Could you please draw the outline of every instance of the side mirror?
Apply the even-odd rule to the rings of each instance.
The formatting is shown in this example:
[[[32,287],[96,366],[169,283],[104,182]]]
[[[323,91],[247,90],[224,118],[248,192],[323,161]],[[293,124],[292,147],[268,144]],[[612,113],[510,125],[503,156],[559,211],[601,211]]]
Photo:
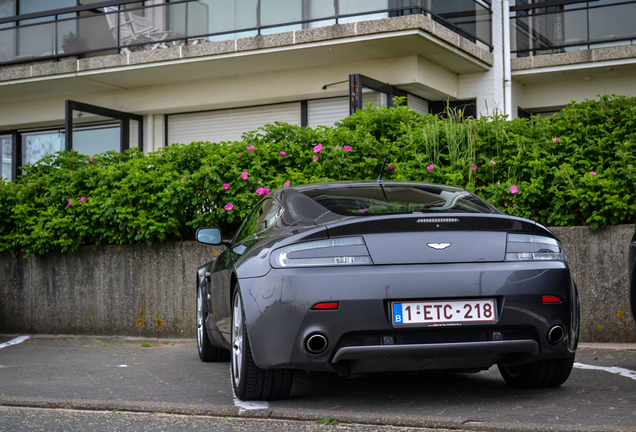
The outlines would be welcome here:
[[[201,228],[196,231],[196,238],[198,242],[211,245],[220,245],[224,244],[222,237],[222,232],[220,228],[216,227],[208,227],[204,228]]]

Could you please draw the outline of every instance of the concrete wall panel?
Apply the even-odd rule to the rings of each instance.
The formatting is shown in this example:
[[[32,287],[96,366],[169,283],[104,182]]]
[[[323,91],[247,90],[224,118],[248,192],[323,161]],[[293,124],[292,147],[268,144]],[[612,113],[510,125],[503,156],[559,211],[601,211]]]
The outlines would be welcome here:
[[[25,259],[3,254],[0,258],[0,333],[94,334],[157,337],[195,337],[196,271],[198,266],[213,259],[222,249],[191,242],[171,242],[163,245],[139,245],[111,246],[95,249],[85,247],[75,254],[59,253]],[[636,342],[636,329],[629,308],[627,261],[631,238],[634,230],[633,225],[623,225],[592,231],[585,227],[552,228],[563,244],[581,299],[581,340],[588,342]]]

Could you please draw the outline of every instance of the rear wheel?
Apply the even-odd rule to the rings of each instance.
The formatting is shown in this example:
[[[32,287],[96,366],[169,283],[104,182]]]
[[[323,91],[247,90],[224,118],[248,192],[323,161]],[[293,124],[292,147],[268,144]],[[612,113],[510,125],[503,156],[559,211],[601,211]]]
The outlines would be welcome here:
[[[198,351],[200,359],[205,362],[222,362],[230,360],[230,352],[227,350],[222,348],[218,348],[212,345],[208,336],[205,321],[205,303],[203,295],[203,289],[198,286],[197,299],[197,339]]]
[[[273,400],[287,398],[291,390],[293,379],[293,370],[281,369],[261,369],[254,362],[246,329],[244,313],[240,293],[236,290],[233,301],[231,336],[232,345],[231,358],[231,371],[234,390],[237,397],[242,400]]]
[[[574,360],[574,356],[562,359],[551,359],[523,365],[509,366],[498,364],[499,371],[508,385],[515,388],[536,388],[555,387],[564,383],[568,378],[573,367]]]

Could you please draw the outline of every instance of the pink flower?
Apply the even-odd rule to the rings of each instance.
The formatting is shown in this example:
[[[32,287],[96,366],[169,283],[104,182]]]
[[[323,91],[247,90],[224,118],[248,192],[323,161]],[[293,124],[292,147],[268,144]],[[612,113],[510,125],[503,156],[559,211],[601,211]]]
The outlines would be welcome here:
[[[592,171],[589,173],[593,176],[597,175],[596,174],[596,172]]]
[[[184,178],[180,178],[180,181],[184,181]]]
[[[93,162],[94,160],[94,159],[92,156],[90,159],[91,164]]]
[[[225,184],[224,183],[222,187],[224,190],[228,190],[230,186],[230,185],[226,183]]]
[[[518,192],[518,188],[514,185],[512,185],[511,187],[510,185],[510,190],[512,194],[516,194]]]
[[[390,170],[394,170],[394,166],[388,166],[389,171]]]
[[[434,164],[430,164],[432,165],[427,166],[427,170],[431,171],[432,170],[434,169]]]
[[[249,151],[254,151],[255,147],[252,145],[248,146],[245,148]]]
[[[244,172],[241,174],[241,178],[244,180],[247,180],[248,178],[248,172]]]
[[[284,157],[287,153],[283,151],[282,151],[279,153],[281,154],[279,155]]]
[[[353,149],[349,146],[346,146],[346,145],[342,148],[348,152],[349,152]]]
[[[66,207],[68,208],[69,207],[72,205],[72,199],[70,199]]]
[[[561,141],[559,137],[557,137],[552,140],[556,143],[560,143]]]
[[[361,213],[364,213],[368,211],[368,209],[359,209],[360,214]]]
[[[319,159],[319,157],[318,156],[314,156],[313,159],[313,161],[317,162]]]
[[[79,201],[81,202],[85,202],[86,201],[86,197],[81,197]]]
[[[265,193],[265,189],[261,187],[260,187],[256,189],[256,193],[260,196],[261,196]]]
[[[476,164],[472,164],[470,168],[470,170],[475,171],[477,171],[478,167]]]
[[[322,144],[318,144],[318,145],[314,147],[313,151],[315,152],[313,153],[317,153],[321,151],[323,147]]]
[[[495,167],[497,164],[495,161],[491,161],[491,162]]]
[[[269,188],[264,188],[266,189],[263,189],[264,194],[269,194],[270,190]]]
[[[290,182],[288,181],[284,183],[283,186],[284,187],[288,187],[290,186]]]
[[[234,207],[233,204],[229,203],[230,204],[225,205],[225,207],[224,207],[226,211],[231,211],[233,208]]]

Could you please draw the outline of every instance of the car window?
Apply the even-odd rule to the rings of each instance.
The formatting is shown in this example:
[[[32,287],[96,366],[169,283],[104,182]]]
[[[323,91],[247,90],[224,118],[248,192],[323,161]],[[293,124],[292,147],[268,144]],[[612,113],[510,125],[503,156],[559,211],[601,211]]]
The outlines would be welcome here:
[[[367,185],[363,187],[334,187],[323,189],[306,190],[302,192],[331,211],[341,215],[369,216],[380,214],[393,214],[418,212],[427,213],[461,212],[470,213],[492,213],[491,208],[482,200],[476,196],[464,190],[430,185],[404,185],[397,184],[384,186],[374,185]]]
[[[234,240],[234,244],[240,242],[272,226],[280,216],[282,213],[282,208],[276,200],[272,198],[268,198],[261,202],[249,215],[241,227]]]

